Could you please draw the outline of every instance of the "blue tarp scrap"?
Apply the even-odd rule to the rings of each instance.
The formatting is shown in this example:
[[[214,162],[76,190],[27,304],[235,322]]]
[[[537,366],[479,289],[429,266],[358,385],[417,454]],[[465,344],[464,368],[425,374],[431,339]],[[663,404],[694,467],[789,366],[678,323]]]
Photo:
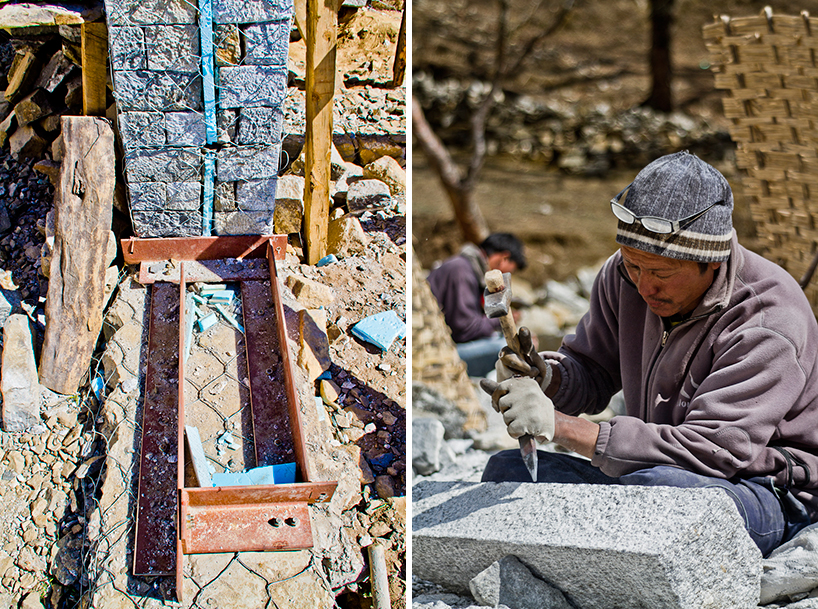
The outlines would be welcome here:
[[[359,338],[376,346],[386,352],[395,340],[405,337],[406,327],[405,322],[401,320],[393,310],[383,312],[367,317],[355,324],[352,329],[352,334]]]

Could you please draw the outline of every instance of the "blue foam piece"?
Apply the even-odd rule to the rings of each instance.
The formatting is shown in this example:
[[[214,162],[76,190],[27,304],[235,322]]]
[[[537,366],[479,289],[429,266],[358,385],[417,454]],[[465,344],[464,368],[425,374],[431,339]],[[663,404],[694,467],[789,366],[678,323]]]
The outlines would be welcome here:
[[[385,468],[391,465],[395,459],[395,456],[390,452],[379,456],[379,457],[373,459],[369,459],[370,464],[383,468]]]
[[[319,260],[316,264],[317,267],[321,267],[338,261],[337,257],[333,254],[329,254]]]
[[[388,350],[394,340],[405,337],[406,327],[405,322],[401,321],[393,309],[385,312],[379,313],[368,317],[358,322],[352,329],[352,333],[359,338],[376,346],[384,351]]]
[[[332,376],[331,374],[328,370],[323,372],[322,373],[322,374],[317,377],[316,380],[332,380]]]
[[[296,463],[286,463],[269,466],[263,466],[249,469],[245,472],[232,472],[216,473],[212,475],[211,479],[213,487],[226,486],[253,486],[295,483]]]

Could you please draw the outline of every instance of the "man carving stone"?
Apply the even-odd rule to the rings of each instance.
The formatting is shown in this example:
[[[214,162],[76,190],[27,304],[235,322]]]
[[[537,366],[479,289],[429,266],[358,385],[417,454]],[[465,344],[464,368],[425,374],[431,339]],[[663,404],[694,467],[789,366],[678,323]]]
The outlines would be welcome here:
[[[525,328],[518,333],[526,361],[504,350],[497,365],[499,383],[482,381],[514,437],[527,433],[554,442],[591,460],[539,451],[538,481],[723,488],[736,504],[749,533],[764,555],[818,518],[818,323],[799,285],[783,269],[739,245],[732,227],[733,196],[728,183],[716,169],[686,151],[662,157],[647,166],[610,203],[618,220],[617,241],[621,247],[604,265],[595,282],[589,311],[557,352],[537,353]],[[494,454],[484,470],[483,481],[531,481],[517,450]],[[618,390],[623,389],[627,412],[599,425],[576,415],[601,412]]]

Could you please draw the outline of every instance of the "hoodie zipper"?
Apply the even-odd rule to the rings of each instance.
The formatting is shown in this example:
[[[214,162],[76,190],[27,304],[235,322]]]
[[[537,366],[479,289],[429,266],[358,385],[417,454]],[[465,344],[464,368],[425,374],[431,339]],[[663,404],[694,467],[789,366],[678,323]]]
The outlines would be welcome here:
[[[643,413],[642,420],[648,422],[647,417],[649,406],[649,389],[651,385],[653,372],[660,356],[667,342],[671,332],[678,328],[718,313],[723,309],[723,305],[717,305],[714,309],[709,312],[696,317],[692,317],[684,321],[669,329],[663,329],[663,333],[660,342],[659,348],[652,361],[646,378],[645,389],[645,393],[643,403],[644,408]]]

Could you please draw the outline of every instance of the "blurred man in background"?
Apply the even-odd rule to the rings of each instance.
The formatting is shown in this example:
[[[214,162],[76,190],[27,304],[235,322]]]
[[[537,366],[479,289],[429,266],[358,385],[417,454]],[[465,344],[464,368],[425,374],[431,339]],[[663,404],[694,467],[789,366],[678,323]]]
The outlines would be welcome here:
[[[494,270],[511,273],[524,269],[527,264],[522,242],[510,233],[493,233],[478,246],[470,243],[463,246],[459,254],[450,258],[429,273],[428,283],[444,314],[445,321],[451,330],[453,339],[457,345],[458,353],[467,366],[469,376],[483,376],[493,369],[497,356],[505,341],[499,330],[499,319],[488,319],[483,309],[484,276],[487,271]]]

